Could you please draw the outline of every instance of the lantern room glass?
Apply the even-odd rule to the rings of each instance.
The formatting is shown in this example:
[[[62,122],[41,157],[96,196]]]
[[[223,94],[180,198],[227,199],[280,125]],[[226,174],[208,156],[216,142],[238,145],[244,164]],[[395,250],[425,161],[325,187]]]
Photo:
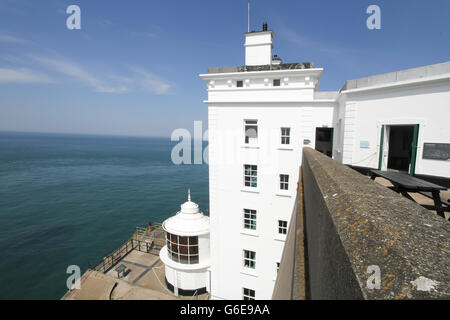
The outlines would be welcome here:
[[[189,236],[191,237],[184,236],[180,236],[168,233],[166,233],[166,240],[168,251],[169,257],[174,261],[178,263],[185,264],[195,264],[199,263],[198,237],[199,236]]]

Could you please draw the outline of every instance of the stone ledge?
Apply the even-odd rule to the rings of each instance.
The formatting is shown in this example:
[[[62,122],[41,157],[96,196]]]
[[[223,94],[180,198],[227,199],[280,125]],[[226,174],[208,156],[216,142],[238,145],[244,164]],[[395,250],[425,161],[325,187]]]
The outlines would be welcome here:
[[[310,148],[303,148],[303,178],[306,222],[307,260],[310,279],[310,298],[318,299],[450,299],[449,253],[450,249],[450,226],[448,222],[417,204],[382,186],[353,170]],[[371,273],[367,273],[367,268],[372,265],[380,266],[381,273],[381,286],[379,290],[367,288],[367,281]],[[429,284],[424,291],[420,291],[422,284]]]

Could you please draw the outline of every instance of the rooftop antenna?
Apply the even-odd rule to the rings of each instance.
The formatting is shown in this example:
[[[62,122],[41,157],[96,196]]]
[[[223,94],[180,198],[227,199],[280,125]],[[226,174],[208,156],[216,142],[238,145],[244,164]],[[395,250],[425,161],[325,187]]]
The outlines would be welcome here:
[[[248,0],[248,32],[250,32],[250,0]]]

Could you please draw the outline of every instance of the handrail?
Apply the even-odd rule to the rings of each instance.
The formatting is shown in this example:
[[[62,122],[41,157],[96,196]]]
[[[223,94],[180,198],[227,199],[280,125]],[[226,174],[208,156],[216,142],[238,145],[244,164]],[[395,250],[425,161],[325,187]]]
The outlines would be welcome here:
[[[101,261],[95,268],[96,271],[101,271],[105,273],[111,269],[119,260],[125,256],[134,249],[134,246],[132,241],[128,240],[126,242],[120,246],[120,247],[109,254],[103,257]],[[131,243],[130,245],[128,244]]]
[[[105,273],[111,269],[118,261],[125,256],[130,252],[135,249],[139,247],[140,248],[141,242],[145,242],[145,240],[139,239],[137,238],[142,236],[150,240],[154,243],[154,238],[155,232],[162,230],[161,224],[155,224],[150,230],[141,227],[137,227],[135,233],[124,243],[116,249],[104,256],[101,261],[93,270],[100,271]],[[134,241],[138,241],[137,245]]]

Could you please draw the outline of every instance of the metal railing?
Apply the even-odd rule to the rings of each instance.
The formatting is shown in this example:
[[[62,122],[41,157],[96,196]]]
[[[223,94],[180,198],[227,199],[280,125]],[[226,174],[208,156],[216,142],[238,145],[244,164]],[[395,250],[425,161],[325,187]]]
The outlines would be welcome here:
[[[104,257],[100,263],[94,268],[97,271],[105,273],[109,271],[112,267],[124,257],[135,248],[135,244],[133,243],[132,239],[131,239],[126,242],[120,246],[120,247]]]
[[[151,253],[152,251],[157,252],[161,249],[164,244],[164,231],[159,223],[150,230],[147,228],[137,227],[135,232],[129,240],[128,240],[118,248],[104,257],[101,262],[93,269],[100,272],[106,273],[128,254],[133,250],[137,250],[142,252]]]

